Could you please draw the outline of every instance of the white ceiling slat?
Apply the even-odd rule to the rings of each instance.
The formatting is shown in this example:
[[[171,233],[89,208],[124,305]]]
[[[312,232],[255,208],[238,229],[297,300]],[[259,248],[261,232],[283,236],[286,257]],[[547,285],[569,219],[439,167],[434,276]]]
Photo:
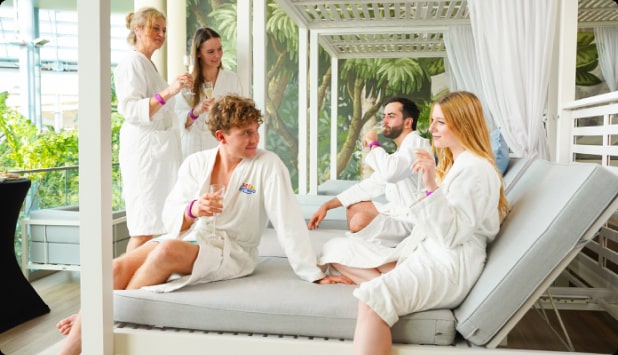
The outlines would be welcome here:
[[[279,4],[291,17],[295,22],[311,31],[318,31],[320,35],[320,44],[332,55],[342,58],[346,56],[361,57],[392,57],[390,58],[444,56],[443,34],[450,25],[461,25],[470,24],[467,0],[405,0],[380,2],[373,0],[276,0]],[[589,28],[605,25],[618,26],[618,7],[613,0],[578,0],[579,13],[578,18],[580,28]],[[373,37],[367,34],[389,34],[389,35]],[[402,43],[402,38],[408,38],[409,43]],[[411,36],[412,33],[424,34],[416,37]]]
[[[358,5],[356,4],[351,4],[352,13],[354,17],[355,18],[359,18],[360,16],[358,10]]]
[[[351,20],[349,12],[350,10],[350,6],[343,4],[339,6],[340,11],[343,16],[345,21],[349,21]]]
[[[375,2],[373,2],[371,8],[373,15],[371,18],[373,20],[380,20],[384,17],[381,14],[379,5]]]
[[[401,4],[399,3],[394,3],[394,16],[396,19],[400,19],[402,18],[401,9]]]
[[[363,11],[363,15],[365,15],[365,17],[364,18],[368,20],[372,17],[370,16],[369,15],[369,9],[367,8],[367,4],[361,4],[361,7]]]
[[[323,22],[324,23],[332,23],[333,21],[332,22],[333,19],[327,16],[328,14],[325,8],[324,9],[324,4],[320,4],[322,3],[315,5],[317,7],[316,11],[319,15],[319,20]]]
[[[308,11],[308,15],[312,16],[310,17],[306,16],[305,18],[308,20],[312,19],[313,17],[313,21],[308,21],[311,22],[320,21],[322,20],[320,14],[317,13],[314,5],[308,5],[304,7],[307,13]],[[312,23],[307,23],[307,25],[310,25]]]

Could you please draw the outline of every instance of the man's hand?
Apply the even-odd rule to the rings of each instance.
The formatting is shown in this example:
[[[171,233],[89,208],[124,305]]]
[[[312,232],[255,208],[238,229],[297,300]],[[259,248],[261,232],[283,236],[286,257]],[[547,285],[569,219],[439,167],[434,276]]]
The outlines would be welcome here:
[[[336,284],[338,283],[350,285],[354,285],[354,282],[348,278],[342,275],[329,275],[321,279],[316,281],[316,283],[321,284]]]
[[[322,220],[324,219],[326,215],[328,210],[326,206],[322,205],[314,214],[311,218],[308,223],[308,229],[311,230],[317,229]]]
[[[368,147],[372,142],[376,142],[378,141],[378,137],[377,133],[373,130],[369,130],[364,134],[363,145],[364,147]]]

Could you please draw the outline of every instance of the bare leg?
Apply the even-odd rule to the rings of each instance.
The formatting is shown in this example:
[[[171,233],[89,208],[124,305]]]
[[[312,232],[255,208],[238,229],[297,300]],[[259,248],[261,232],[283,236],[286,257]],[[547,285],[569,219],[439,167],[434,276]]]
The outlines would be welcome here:
[[[131,236],[127,245],[126,250],[127,253],[142,245],[153,238],[153,236],[151,235],[143,235],[141,236]]]
[[[114,289],[124,289],[134,275],[136,271],[144,262],[146,258],[159,244],[157,243],[148,243],[125,254],[118,258],[114,259],[113,266]],[[70,316],[58,322],[56,326],[63,335],[68,335],[62,346],[60,353],[62,355],[81,354],[81,312]]]
[[[348,223],[348,227],[351,232],[355,233],[361,230],[367,226],[379,213],[373,203],[368,201],[364,201],[352,205],[348,207],[346,211]]]
[[[139,268],[143,265],[150,254],[154,250],[161,244],[157,242],[153,242],[144,244],[137,248],[113,260],[113,290],[119,290],[126,289],[129,283],[136,273]]]
[[[333,267],[343,275],[352,280],[355,284],[359,284],[376,278],[380,276],[381,274],[389,271],[393,269],[397,262],[391,262],[376,268],[358,268],[350,267],[335,263],[332,263],[331,266]]]
[[[160,243],[158,247],[151,252],[141,266],[137,269],[127,285],[125,289],[137,289],[145,286],[159,284],[164,282],[174,273],[178,273],[182,275],[191,274],[194,263],[200,248],[196,245],[178,240],[167,240]]]
[[[391,354],[392,346],[392,336],[390,327],[374,310],[364,303],[359,301],[358,308],[358,316],[354,335],[353,350],[353,354],[358,355],[386,355]]]

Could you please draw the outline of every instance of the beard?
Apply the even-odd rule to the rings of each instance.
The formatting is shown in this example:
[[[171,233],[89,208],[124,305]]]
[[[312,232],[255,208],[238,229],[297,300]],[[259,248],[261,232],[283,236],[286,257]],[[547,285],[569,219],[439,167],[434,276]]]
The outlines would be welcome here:
[[[402,133],[404,128],[402,123],[402,125],[392,127],[386,126],[384,127],[384,131],[383,133],[384,137],[391,139],[395,139],[399,137]]]

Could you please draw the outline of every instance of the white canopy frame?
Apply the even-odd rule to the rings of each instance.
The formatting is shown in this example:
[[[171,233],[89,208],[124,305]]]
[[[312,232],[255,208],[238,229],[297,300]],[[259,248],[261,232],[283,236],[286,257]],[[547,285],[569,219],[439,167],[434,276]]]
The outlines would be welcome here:
[[[110,133],[109,95],[111,88],[109,73],[110,41],[109,28],[110,2],[106,0],[78,0],[80,70],[89,74],[81,79],[79,87],[80,98],[79,107],[81,127],[80,132],[80,169],[81,213],[81,266],[83,323],[85,332],[83,352],[89,354],[112,354],[114,333],[112,318],[111,265],[111,248],[110,235],[111,216],[107,211],[111,210]],[[367,3],[359,1],[338,1],[278,0],[297,22],[306,39],[310,33],[315,45],[319,41],[324,48],[329,48],[335,29],[351,31],[350,21],[354,22],[357,33],[380,32],[379,28],[389,28],[395,41],[397,34],[408,35],[408,28],[432,28],[444,17],[452,18],[452,24],[467,24],[467,1],[400,1],[396,3]],[[593,27],[597,24],[618,23],[618,12],[612,0],[579,0],[579,5],[573,0],[560,0],[557,35],[559,39],[556,49],[558,61],[550,80],[549,110],[551,115],[564,117],[563,106],[574,99],[575,38],[578,20],[581,27]],[[569,146],[569,123],[556,121],[548,131],[555,136],[555,161],[567,161]],[[419,36],[417,46],[394,46],[401,52],[420,55],[442,48],[427,37]],[[367,54],[380,55],[376,45],[365,47],[359,42],[348,47],[341,45],[330,47],[334,51],[340,51],[342,56]],[[319,17],[318,12],[338,14],[336,19],[327,21]],[[316,97],[317,86],[311,85],[309,94]],[[299,112],[306,108],[306,103],[301,98]],[[350,3],[350,12],[335,9],[344,7]],[[379,7],[387,7],[389,11],[381,11]],[[346,43],[360,36],[351,36]],[[87,80],[94,77],[98,80]]]

